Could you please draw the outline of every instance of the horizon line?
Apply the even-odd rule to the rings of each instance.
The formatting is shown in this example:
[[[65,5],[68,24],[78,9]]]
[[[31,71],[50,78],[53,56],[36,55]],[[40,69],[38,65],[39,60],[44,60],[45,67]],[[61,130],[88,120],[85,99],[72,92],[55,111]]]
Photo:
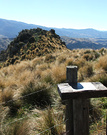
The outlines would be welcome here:
[[[69,29],[80,30],[84,30],[91,29],[99,31],[106,32],[107,30],[104,30],[92,28],[87,27],[85,28],[73,28],[67,27],[69,28],[65,27],[58,27],[48,26],[42,25],[31,23],[21,21],[17,20],[8,19],[0,18],[1,19],[5,20],[18,22],[23,23],[30,25],[36,25],[42,27],[51,28],[55,29],[53,28],[60,29]]]

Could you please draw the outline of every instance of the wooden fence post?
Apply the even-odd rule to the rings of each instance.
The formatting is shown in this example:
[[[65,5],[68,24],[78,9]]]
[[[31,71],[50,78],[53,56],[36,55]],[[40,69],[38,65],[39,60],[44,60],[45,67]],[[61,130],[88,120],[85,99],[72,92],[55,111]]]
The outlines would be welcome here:
[[[73,135],[74,134],[74,130],[73,125],[74,127],[73,118],[73,101],[74,100],[70,99],[66,101],[66,134],[69,135]],[[66,79],[67,81],[70,85],[73,84],[77,85],[77,66],[67,66],[66,73]]]
[[[88,119],[89,115],[88,110],[89,112],[88,107],[88,100],[84,99],[80,99],[80,98],[78,99],[69,99],[66,103],[66,130],[67,135],[88,135],[89,133]],[[70,85],[74,85],[75,88],[77,85],[77,66],[67,66],[67,74],[66,72],[67,76],[66,74],[67,78],[67,81]]]
[[[102,83],[98,82],[82,82],[78,83],[77,80],[77,66],[67,66],[67,83],[58,84],[58,91],[62,100],[66,100],[66,134],[69,135],[89,135],[89,98],[106,97],[107,97],[107,89]]]

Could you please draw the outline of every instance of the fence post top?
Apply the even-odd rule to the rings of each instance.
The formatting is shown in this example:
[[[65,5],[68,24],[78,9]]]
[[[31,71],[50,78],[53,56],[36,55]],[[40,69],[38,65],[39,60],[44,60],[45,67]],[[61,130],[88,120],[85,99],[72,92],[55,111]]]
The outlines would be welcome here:
[[[79,67],[75,66],[66,66],[66,68],[72,69],[77,68]]]

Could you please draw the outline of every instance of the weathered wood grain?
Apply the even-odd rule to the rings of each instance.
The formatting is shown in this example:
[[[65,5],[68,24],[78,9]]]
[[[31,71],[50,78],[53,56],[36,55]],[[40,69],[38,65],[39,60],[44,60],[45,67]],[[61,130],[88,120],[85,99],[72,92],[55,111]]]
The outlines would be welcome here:
[[[62,100],[72,99],[79,98],[90,98],[103,97],[107,97],[107,89],[102,83],[98,82],[84,82],[80,83],[77,83],[77,86],[73,85],[74,84],[70,85],[67,83],[58,84],[58,91]]]

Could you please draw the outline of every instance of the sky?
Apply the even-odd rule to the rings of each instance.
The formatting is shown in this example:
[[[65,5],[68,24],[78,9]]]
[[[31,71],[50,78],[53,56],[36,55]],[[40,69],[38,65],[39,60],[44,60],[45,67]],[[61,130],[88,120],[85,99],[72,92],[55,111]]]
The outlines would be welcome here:
[[[83,29],[88,28],[92,28],[98,30],[102,30],[107,31],[107,0],[0,0],[0,18],[4,19],[13,20],[24,22],[26,23],[40,25],[48,27],[65,28]]]

